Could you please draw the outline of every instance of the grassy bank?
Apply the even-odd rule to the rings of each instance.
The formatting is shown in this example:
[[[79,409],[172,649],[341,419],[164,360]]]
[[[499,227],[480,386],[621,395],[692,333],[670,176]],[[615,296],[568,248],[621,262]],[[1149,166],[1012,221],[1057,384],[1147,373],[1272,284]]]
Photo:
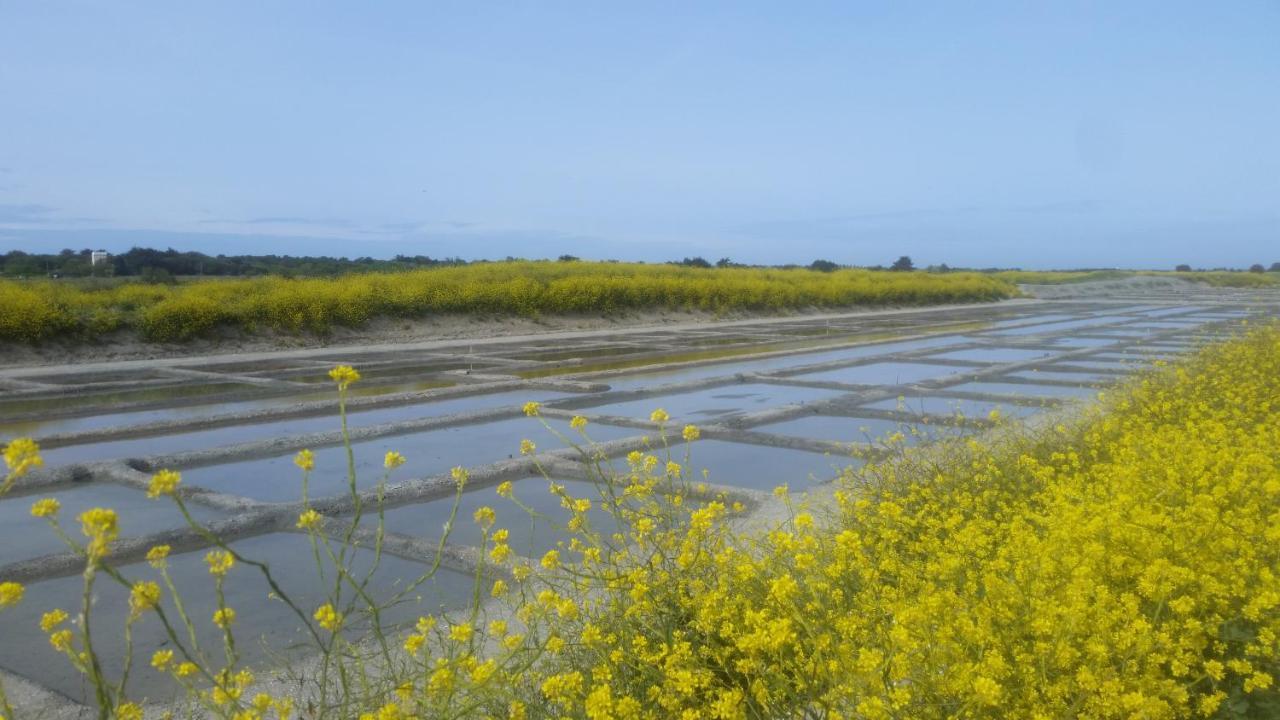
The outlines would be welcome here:
[[[48,281],[0,281],[0,340],[29,342],[55,338],[95,338],[122,329],[133,329],[148,341],[180,341],[228,329],[290,333],[326,333],[336,326],[358,327],[376,318],[420,318],[438,314],[513,314],[604,313],[635,310],[690,309],[718,312],[922,304],[996,300],[1017,294],[1012,284],[968,272],[944,275],[841,270],[829,273],[745,268],[704,269],[657,265],[597,263],[505,262],[391,273],[350,275],[333,279],[288,279],[279,277],[186,282],[177,285],[111,284],[95,287]]]
[[[1008,270],[993,272],[991,276],[1010,283],[1019,284],[1048,284],[1052,285],[1113,280],[1122,279],[1136,275],[1135,271],[1113,270],[1049,271],[1032,271]]]
[[[476,522],[483,530],[473,604],[449,617],[424,617],[406,631],[378,628],[380,605],[368,604],[367,576],[343,565],[359,519],[329,519],[306,509],[297,522],[311,536],[332,588],[325,603],[296,608],[321,659],[306,685],[326,699],[257,693],[254,676],[230,652],[192,647],[183,628],[209,625],[209,618],[176,617],[162,594],[208,592],[173,586],[165,572],[166,547],[151,551],[153,569],[126,579],[110,564],[110,546],[127,519],[101,509],[80,516],[86,583],[119,581],[133,588],[130,616],[101,622],[166,622],[171,643],[151,660],[209,717],[259,718],[308,707],[310,717],[826,718],[1088,718],[1277,717],[1280,704],[1280,403],[1280,329],[1272,327],[1207,351],[1184,365],[1158,370],[1109,396],[1077,423],[1031,432],[1010,427],[987,442],[957,441],[845,474],[832,501],[809,506],[781,491],[785,519],[767,532],[745,531],[732,521],[743,509],[698,487],[695,428],[671,429],[672,447],[630,454],[616,469],[600,466],[595,497],[573,497],[551,480],[548,487],[570,515],[562,547],[528,563],[515,557],[487,507],[457,522]],[[107,713],[136,718],[132,697],[99,673],[80,624],[51,608],[44,624],[54,646],[87,675]],[[222,602],[224,584],[261,570],[225,547],[207,558],[220,609],[213,621],[233,649],[234,619]],[[34,448],[18,441],[5,452],[13,482],[32,463]],[[164,471],[152,480],[153,495],[182,504],[179,475]],[[0,608],[21,602],[22,587],[0,586]],[[56,523],[58,506],[40,500],[32,510]],[[616,516],[618,528],[593,525],[598,509]],[[361,643],[340,631],[372,622]],[[343,387],[359,378],[347,367],[333,373]],[[365,507],[364,525],[379,528],[377,507]],[[386,460],[389,476],[404,460],[392,452]],[[297,461],[305,478],[312,460],[304,450]],[[504,484],[492,502],[513,502]],[[468,479],[459,468],[454,475],[460,495]]]

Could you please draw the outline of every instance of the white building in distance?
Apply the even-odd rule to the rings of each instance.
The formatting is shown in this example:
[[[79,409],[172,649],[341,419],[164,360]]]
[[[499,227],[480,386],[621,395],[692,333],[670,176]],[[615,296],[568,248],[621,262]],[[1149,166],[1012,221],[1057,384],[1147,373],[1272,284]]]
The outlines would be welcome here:
[[[105,263],[109,260],[110,256],[109,252],[98,250],[100,251],[92,251],[91,256],[91,265],[94,266]]]

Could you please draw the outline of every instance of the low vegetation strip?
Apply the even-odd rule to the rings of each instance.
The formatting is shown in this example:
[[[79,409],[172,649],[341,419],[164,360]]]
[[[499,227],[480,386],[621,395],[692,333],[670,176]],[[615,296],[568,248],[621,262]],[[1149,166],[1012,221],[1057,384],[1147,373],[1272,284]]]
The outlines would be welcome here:
[[[323,605],[299,607],[323,659],[305,697],[255,693],[255,678],[236,659],[190,649],[179,627],[153,659],[206,715],[224,717],[286,716],[298,706],[316,717],[827,718],[1275,718],[1280,708],[1280,328],[1272,326],[1209,349],[1183,364],[1155,369],[1070,422],[1032,431],[1008,425],[989,435],[901,453],[887,461],[845,474],[830,503],[794,498],[780,487],[786,517],[762,533],[735,522],[743,508],[698,486],[695,426],[676,432],[672,446],[634,452],[615,470],[601,464],[596,497],[576,497],[549,480],[569,518],[563,544],[530,564],[516,558],[488,506],[473,513],[482,535],[472,606],[446,617],[424,617],[394,641],[377,623],[380,605],[370,604],[367,580],[341,564],[359,517],[344,534],[309,507],[299,516],[334,587]],[[103,573],[134,588],[129,624],[163,612],[160,586],[148,577],[122,578],[109,562],[118,519],[107,509],[81,515],[86,584]],[[50,609],[44,621],[52,643],[87,675],[108,715],[139,716],[122,685],[112,685],[61,610]],[[220,605],[212,621],[231,641],[233,614],[221,590],[246,560],[223,548],[207,558]],[[5,453],[13,481],[36,462],[34,445],[18,440]],[[178,474],[162,470],[152,481],[152,495],[182,504]],[[167,593],[202,593],[170,584],[161,548],[151,554]],[[342,628],[372,622],[375,639],[348,639]],[[343,393],[360,375],[345,366],[331,373]],[[52,500],[36,502],[32,512],[56,522],[58,508]],[[24,589],[9,582],[0,605],[20,603]],[[305,450],[296,460],[306,477],[315,461]],[[388,473],[406,461],[398,452],[387,454]],[[509,483],[502,485],[493,502],[512,502]],[[455,469],[459,497],[468,476]],[[585,418],[571,424],[587,437]]]
[[[1012,284],[973,273],[880,272],[848,269],[826,273],[800,269],[720,268],[709,269],[643,264],[518,261],[443,267],[403,272],[358,274],[329,279],[292,279],[276,277],[195,281],[171,285],[128,283],[93,287],[58,281],[0,281],[0,340],[29,342],[62,337],[89,339],[132,328],[148,341],[180,341],[224,330],[327,333],[337,326],[358,327],[376,318],[420,318],[438,314],[508,314],[525,315],[665,309],[690,309],[708,311],[774,311],[813,307],[884,306],[998,300],[1018,293]]]

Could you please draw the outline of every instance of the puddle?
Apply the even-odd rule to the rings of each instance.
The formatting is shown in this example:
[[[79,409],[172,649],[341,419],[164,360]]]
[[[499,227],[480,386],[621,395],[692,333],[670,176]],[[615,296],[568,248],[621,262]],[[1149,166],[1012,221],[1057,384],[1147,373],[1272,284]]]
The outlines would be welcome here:
[[[871,409],[906,412],[912,415],[957,416],[972,419],[986,419],[991,412],[998,409],[1002,415],[1017,417],[1025,417],[1041,412],[1044,408],[1018,405],[996,401],[973,400],[933,396],[909,396],[902,399],[890,399],[876,402],[863,406]]]
[[[340,430],[340,421],[335,408],[333,414],[264,423],[241,425],[123,440],[83,444],[51,449],[43,453],[48,466],[72,463],[143,457],[214,448],[267,439],[309,433]],[[533,398],[542,401],[567,397],[568,393],[549,391],[528,391],[522,390],[463,397],[412,405],[354,411],[348,415],[348,425],[354,428],[452,414],[464,411],[495,408],[507,406],[516,407]]]
[[[961,367],[905,362],[883,362],[795,375],[793,379],[834,382],[861,385],[897,385],[914,383],[926,380],[946,377],[951,375],[975,371],[975,368]]]
[[[458,465],[473,467],[519,456],[520,441],[527,438],[535,442],[540,452],[568,447],[535,419],[522,417],[512,419],[381,438],[354,444],[358,486],[364,488],[374,487],[384,475],[383,460],[386,452],[394,450],[406,456],[406,464],[392,473],[391,482],[443,474]],[[280,456],[189,469],[183,472],[185,483],[268,502],[286,502],[300,499],[302,473],[293,463],[294,451]],[[341,445],[315,450],[315,469],[311,475],[309,496],[315,498],[346,493],[348,488],[346,451]],[[598,442],[644,435],[642,430],[592,423],[587,426],[588,436]],[[580,437],[563,421],[547,419],[549,424],[571,440]]]
[[[845,443],[857,443],[882,445],[888,437],[902,432],[904,445],[915,445],[944,437],[954,437],[965,433],[965,429],[925,423],[913,423],[887,419],[840,416],[810,415],[800,418],[756,427],[752,430],[786,436]]]
[[[28,583],[25,601],[5,613],[6,641],[0,644],[0,667],[38,682],[73,699],[87,701],[85,682],[64,657],[53,649],[39,626],[40,613],[59,606],[74,615],[83,582],[80,576]],[[279,653],[295,643],[308,640],[296,615],[282,602],[268,598],[271,589],[256,569],[242,563],[231,570],[225,583],[226,605],[237,611],[235,627],[236,645],[244,663],[260,671],[268,660],[263,650],[264,643]],[[307,536],[277,534],[237,541],[231,545],[242,555],[267,564],[280,586],[306,614],[323,602],[332,582],[319,579]],[[209,621],[217,606],[203,550],[170,557],[168,570],[183,594],[183,603],[197,630],[198,641],[217,667],[222,656],[221,631]],[[101,657],[106,674],[114,681],[119,677],[124,656],[123,627],[128,611],[128,591],[104,576],[95,584],[94,645]],[[156,649],[172,647],[158,618],[151,613],[133,625],[134,659],[127,696],[161,701],[179,694],[180,688],[171,677],[151,670],[148,660]],[[420,616],[467,605],[471,591],[472,577],[442,568],[430,582],[421,586],[398,605],[383,611],[386,624],[408,624]],[[385,602],[425,571],[426,566],[384,554],[368,588],[378,601]],[[158,572],[143,562],[119,568],[129,580],[158,579]],[[361,578],[371,564],[372,552],[359,550],[353,565]],[[179,622],[166,590],[163,606],[171,622]],[[347,622],[358,628],[359,619],[351,616]]]
[[[842,395],[840,391],[759,383],[739,383],[679,394],[664,395],[580,409],[583,414],[600,414],[647,419],[655,409],[662,408],[677,422],[703,422],[740,414],[793,404],[801,404],[830,399]]]
[[[974,348],[963,350],[959,350],[928,356],[932,359],[974,361],[992,363],[1005,363],[1018,362],[1051,356],[1053,354],[1047,351],[1016,348]]]
[[[148,499],[142,491],[110,483],[94,482],[67,489],[0,500],[0,527],[4,528],[4,542],[0,544],[0,565],[53,553],[68,551],[68,547],[52,530],[45,519],[31,517],[30,506],[39,499],[49,497],[58,500],[62,506],[58,516],[60,525],[77,541],[83,541],[76,518],[81,512],[96,507],[112,508],[118,512],[121,537],[136,537],[160,530],[187,527],[183,517],[170,498]],[[218,519],[222,514],[194,503],[187,503],[190,511],[199,522]]]
[[[1099,391],[1090,387],[1076,387],[993,382],[972,382],[948,387],[949,390],[978,393],[989,393],[1003,395],[1026,397],[1063,397],[1092,398]]]

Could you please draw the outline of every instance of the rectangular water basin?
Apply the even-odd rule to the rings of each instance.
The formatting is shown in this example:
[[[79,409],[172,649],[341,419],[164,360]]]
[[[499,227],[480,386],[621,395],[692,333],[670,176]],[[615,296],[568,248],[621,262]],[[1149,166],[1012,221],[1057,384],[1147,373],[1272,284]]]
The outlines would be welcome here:
[[[961,336],[950,335],[908,341],[851,347],[842,349],[781,356],[751,361],[743,361],[632,375],[602,378],[613,389],[621,390],[655,386],[668,383],[719,377],[729,377],[741,373],[761,373],[838,360],[846,360],[934,347],[944,347],[962,342]]]
[[[868,364],[808,373],[792,376],[792,379],[833,382],[860,385],[902,385],[974,371],[974,368],[905,362],[879,362]]]
[[[75,445],[52,449],[45,453],[46,462],[50,465],[144,457],[215,448],[278,437],[340,430],[341,424],[336,408],[331,415],[290,419],[273,422],[249,424],[123,440]],[[542,390],[530,391],[522,390],[461,397],[411,405],[350,411],[348,415],[348,426],[355,428],[429,417],[438,417],[461,412],[510,406],[516,407],[530,400],[542,401],[566,397],[569,393]]]
[[[572,516],[571,512],[562,507],[560,498],[550,492],[548,479],[541,477],[529,477],[512,482],[512,496],[541,516],[532,516],[510,499],[498,496],[492,487],[465,492],[460,499],[456,518],[448,539],[451,544],[479,546],[482,540],[481,528],[473,521],[474,512],[482,506],[492,507],[497,518],[494,527],[509,530],[509,543],[513,551],[527,557],[539,557],[570,536],[566,526]],[[386,530],[401,534],[438,540],[442,533],[454,502],[453,496],[428,502],[389,509],[384,512]],[[597,483],[583,480],[553,479],[574,499],[590,499],[593,508],[587,512],[588,521],[594,531],[612,534],[619,526],[613,515],[602,509],[602,494],[608,491]],[[377,523],[375,516],[364,519],[363,523]],[[619,494],[623,491],[620,485],[616,490]]]
[[[1028,335],[1060,332],[1065,330],[1088,327],[1103,326],[1122,322],[1124,318],[1116,317],[1097,316],[1083,319],[1039,324],[1028,326],[995,331],[989,334],[1002,336],[1019,335]]]
[[[41,613],[59,607],[75,614],[79,606],[83,579],[78,575],[28,584],[24,602],[6,612],[4,642],[0,643],[0,666],[73,699],[92,702],[91,690],[65,657],[54,650],[39,626]],[[290,646],[301,642],[315,648],[300,620],[285,603],[271,597],[272,591],[257,569],[240,563],[229,572],[225,581],[226,605],[237,611],[234,628],[237,648],[245,664],[260,671],[268,661],[263,645],[295,659],[310,653]],[[267,564],[277,583],[309,619],[311,610],[323,603],[332,587],[333,568],[329,567],[324,580],[319,577],[308,537],[294,534],[275,534],[237,541],[231,546],[244,556]],[[205,550],[170,556],[169,571],[182,595],[183,604],[197,631],[197,639],[215,669],[223,663],[221,632],[210,620],[217,607],[213,581],[204,560]],[[93,643],[109,679],[118,680],[124,658],[123,627],[129,612],[128,591],[100,573],[94,591]],[[472,589],[472,577],[442,567],[432,579],[407,595],[400,604],[384,610],[384,625],[409,624],[419,616],[466,606]],[[173,648],[158,618],[149,613],[133,625],[134,664],[126,696],[161,701],[180,693],[180,686],[168,675],[153,671],[147,662],[156,649]],[[384,554],[367,590],[378,602],[387,602],[425,572],[428,566]],[[159,580],[159,573],[144,561],[119,568],[129,581]],[[185,645],[186,635],[167,590],[161,604]],[[372,564],[372,551],[359,550],[352,565],[360,578]],[[360,617],[348,616],[347,625],[356,631],[364,625]]]
[[[849,456],[818,453],[795,449],[706,439],[690,443],[687,456],[684,447],[673,448],[673,459],[686,466],[687,476],[691,481],[705,481],[717,484],[767,492],[786,483],[793,491],[834,480],[845,467],[862,465],[862,461]]]
[[[1047,357],[1053,354],[1049,351],[1018,348],[973,348],[962,350],[957,350],[929,356],[931,358],[946,360],[960,360],[993,363],[1011,363]]]
[[[1140,313],[1148,317],[1161,317],[1169,315],[1177,315],[1207,309],[1200,306],[1181,306],[1179,307],[1165,308],[1157,310],[1152,310]]]
[[[992,327],[1000,328],[1031,323],[1035,323],[1039,324],[1046,323],[1069,320],[1076,318],[1078,316],[1065,314],[1047,314],[1043,315],[1031,315],[1004,320],[993,323]]]
[[[986,393],[1019,397],[1065,397],[1090,398],[1097,394],[1097,389],[1084,386],[1078,387],[1016,383],[988,382],[972,382],[948,387],[948,390],[977,393]]]
[[[53,498],[62,505],[58,516],[60,525],[77,542],[84,542],[76,517],[86,510],[97,507],[115,509],[119,517],[119,530],[122,537],[136,537],[162,530],[186,527],[186,522],[170,498],[148,499],[143,491],[105,482],[91,482],[73,487],[29,496],[0,499],[0,526],[3,530],[3,538],[0,542],[0,565],[70,550],[56,534],[45,519],[33,517],[30,512],[31,505],[39,498]],[[188,503],[188,509],[196,520],[204,522],[221,518],[222,514],[195,503]]]
[[[387,451],[398,451],[406,457],[408,463],[391,474],[391,481],[442,474],[457,466],[472,467],[521,456],[519,448],[522,439],[531,439],[540,451],[560,449],[567,446],[535,418],[520,417],[511,419],[380,438],[354,444],[358,488],[375,487],[384,474],[383,461]],[[294,452],[273,457],[190,469],[183,472],[186,482],[214,490],[269,502],[286,502],[300,499],[302,472],[293,464]],[[309,495],[313,498],[345,493],[348,488],[346,449],[338,446],[315,450],[315,468],[309,480]],[[594,423],[586,427],[589,437],[598,442],[645,435],[644,431]],[[546,419],[549,425],[572,442],[578,442],[578,435],[565,421]]]
[[[1116,344],[1118,341],[1114,339],[1104,338],[1076,337],[1062,337],[1052,340],[1053,344],[1066,347],[1084,348],[1087,347],[1101,347]]]
[[[16,398],[0,402],[0,419],[19,414],[53,411],[74,411],[96,408],[107,410],[116,405],[127,403],[158,402],[170,401],[179,402],[186,399],[233,393],[241,393],[255,389],[254,385],[239,383],[215,383],[211,384],[184,384],[132,390],[47,397]]]
[[[705,421],[782,406],[830,399],[842,395],[840,391],[760,383],[739,383],[678,394],[664,395],[597,406],[580,410],[585,414],[602,414],[647,419],[655,409],[662,408],[675,420],[692,422]]]
[[[901,434],[901,444],[914,445],[945,437],[955,437],[965,433],[963,428],[919,422],[905,422],[891,419],[819,415],[809,415],[799,418],[756,427],[752,430],[786,436],[841,443],[882,445],[892,436]]]
[[[952,416],[974,419],[986,419],[992,411],[998,410],[1001,415],[1016,417],[1026,417],[1042,411],[1042,407],[1019,405],[997,401],[975,400],[933,396],[908,396],[903,398],[889,399],[868,404],[864,406],[872,409],[904,412],[914,416],[919,415]]]
[[[1074,382],[1084,384],[1096,384],[1113,382],[1117,379],[1115,375],[1032,369],[1019,371],[1009,376],[1033,381],[1040,380]]]

